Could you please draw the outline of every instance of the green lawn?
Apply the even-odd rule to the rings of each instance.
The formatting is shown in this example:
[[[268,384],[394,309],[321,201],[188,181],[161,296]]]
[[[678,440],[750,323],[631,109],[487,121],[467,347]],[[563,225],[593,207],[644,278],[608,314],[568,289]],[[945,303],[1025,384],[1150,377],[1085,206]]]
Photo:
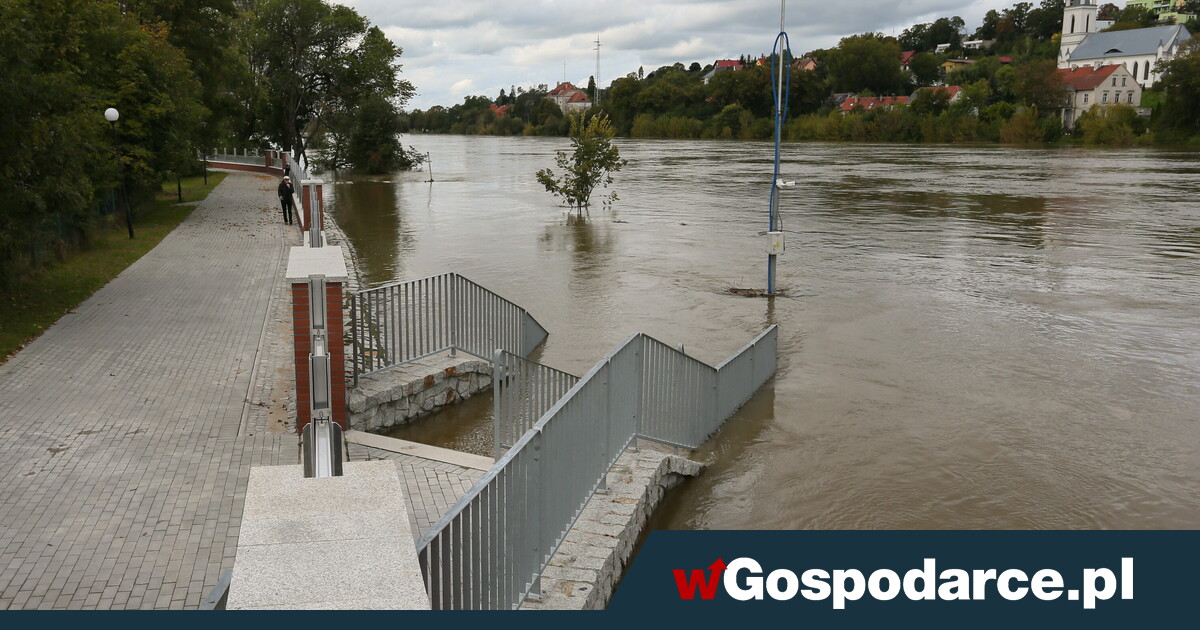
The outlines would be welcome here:
[[[99,231],[86,248],[52,267],[38,271],[19,281],[10,294],[0,296],[0,365],[31,340],[102,287],[155,246],[193,211],[193,205],[177,205],[176,183],[172,180],[165,184],[153,203],[136,208],[134,221],[135,239],[129,239],[122,215],[113,227]],[[202,176],[182,179],[183,202],[201,201],[225,178],[225,173],[209,173],[207,187]]]

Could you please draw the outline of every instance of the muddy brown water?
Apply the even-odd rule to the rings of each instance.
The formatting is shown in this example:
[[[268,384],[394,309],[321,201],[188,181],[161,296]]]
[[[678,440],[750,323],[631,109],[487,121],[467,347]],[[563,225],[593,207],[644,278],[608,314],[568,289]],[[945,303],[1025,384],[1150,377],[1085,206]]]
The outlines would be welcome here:
[[[357,249],[366,282],[374,284],[455,270],[529,309],[552,334],[537,359],[580,375],[631,332],[643,331],[715,365],[773,322],[781,326],[778,376],[697,453],[711,468],[670,495],[654,526],[678,528],[1197,528],[1200,520],[1200,154],[1151,150],[793,144],[784,146],[784,178],[798,183],[783,193],[782,212],[787,241],[778,280],[789,296],[772,300],[730,296],[727,289],[764,287],[766,217],[772,148],[766,143],[624,141],[619,144],[629,163],[614,185],[621,198],[610,211],[594,207],[584,221],[571,218],[535,181],[533,172],[552,164],[562,139],[411,136],[404,141],[432,155],[433,184],[427,171],[379,177],[344,176],[333,185],[332,212]],[[485,397],[445,418],[406,429],[411,439],[487,453],[491,405]]]

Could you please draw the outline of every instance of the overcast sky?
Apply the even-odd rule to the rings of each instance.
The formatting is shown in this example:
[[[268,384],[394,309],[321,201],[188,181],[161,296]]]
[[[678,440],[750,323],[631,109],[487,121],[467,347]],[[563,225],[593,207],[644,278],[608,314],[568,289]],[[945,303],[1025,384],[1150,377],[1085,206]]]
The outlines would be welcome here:
[[[408,105],[409,109],[461,103],[466,95],[498,96],[500,89],[544,83],[552,86],[565,79],[583,88],[596,72],[595,39],[601,41],[600,80],[602,86],[643,66],[646,72],[675,62],[709,64],[718,59],[769,53],[779,29],[780,3],[776,0],[482,0],[338,0],[355,8],[404,49],[402,75],[416,86],[418,94]],[[961,16],[972,33],[988,9],[1012,6],[1007,0],[792,0],[787,2],[785,26],[794,54],[833,46],[844,36],[871,31],[897,35],[911,25],[953,15]]]

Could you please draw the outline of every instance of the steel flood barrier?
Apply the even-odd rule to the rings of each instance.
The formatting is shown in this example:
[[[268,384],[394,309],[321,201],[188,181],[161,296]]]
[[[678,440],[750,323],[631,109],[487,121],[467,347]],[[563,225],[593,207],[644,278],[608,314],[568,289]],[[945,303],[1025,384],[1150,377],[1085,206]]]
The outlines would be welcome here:
[[[447,350],[460,350],[489,362],[497,348],[526,357],[547,337],[547,331],[523,308],[457,273],[452,272],[415,280],[390,284],[356,292],[351,297],[352,372],[355,386],[360,376],[407,363]]]
[[[594,493],[604,488],[606,474],[624,450],[638,438],[695,449],[775,372],[778,346],[777,326],[772,326],[715,369],[641,333],[632,336],[598,362],[536,421],[474,486],[418,541],[417,549],[433,609],[516,609],[527,596],[540,594],[540,574]],[[514,410],[511,416],[495,420],[517,426],[523,412]],[[496,409],[508,415],[510,407]]]

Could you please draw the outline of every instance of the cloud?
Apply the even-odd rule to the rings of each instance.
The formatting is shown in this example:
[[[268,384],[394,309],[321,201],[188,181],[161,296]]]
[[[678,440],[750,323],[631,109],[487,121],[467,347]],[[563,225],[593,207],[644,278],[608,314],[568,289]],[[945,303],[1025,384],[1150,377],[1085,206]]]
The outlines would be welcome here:
[[[769,53],[779,28],[780,6],[777,0],[623,0],[583,3],[573,0],[536,0],[425,2],[386,0],[340,0],[368,18],[404,49],[404,77],[417,85],[418,95],[409,105],[416,108],[456,104],[470,94],[498,95],[499,90],[518,85],[554,84],[564,78],[580,85],[596,74],[595,39],[601,40],[601,84],[644,67],[649,70],[676,62],[708,64],[715,59]],[[843,36],[876,31],[897,35],[910,25],[959,14],[973,30],[987,9],[1010,6],[1002,1],[906,0],[887,2],[861,0],[794,0],[786,5],[786,25],[794,53],[835,46]]]

